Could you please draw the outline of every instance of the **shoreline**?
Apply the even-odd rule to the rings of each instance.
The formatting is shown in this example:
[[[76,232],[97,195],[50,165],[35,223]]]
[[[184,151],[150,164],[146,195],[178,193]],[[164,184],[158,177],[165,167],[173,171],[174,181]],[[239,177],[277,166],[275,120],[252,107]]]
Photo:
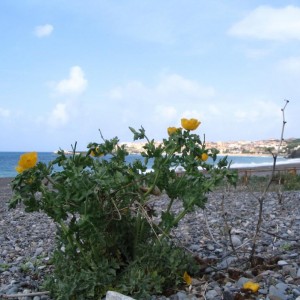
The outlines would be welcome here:
[[[244,173],[246,172],[253,175],[258,175],[258,173],[262,173],[261,176],[267,175],[272,171],[273,165],[270,164],[266,165],[258,165],[240,166],[236,166],[235,168],[234,163],[229,169],[236,170],[240,173]],[[284,163],[281,164],[277,162],[275,168],[275,172],[284,172],[294,174],[299,174],[300,172],[300,162],[296,162]],[[8,185],[15,177],[0,177],[0,185],[2,185],[5,181]]]

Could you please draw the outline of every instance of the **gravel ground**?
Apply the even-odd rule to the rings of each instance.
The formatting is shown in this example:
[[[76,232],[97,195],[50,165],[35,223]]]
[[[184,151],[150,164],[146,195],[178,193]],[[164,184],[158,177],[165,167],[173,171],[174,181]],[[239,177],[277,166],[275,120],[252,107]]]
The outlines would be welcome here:
[[[274,192],[268,193],[264,202],[263,213],[262,231],[259,237],[255,254],[255,265],[249,266],[249,255],[258,217],[258,201],[259,193],[253,193],[245,188],[235,191],[209,194],[209,199],[205,210],[199,209],[185,218],[174,232],[174,236],[186,249],[194,254],[198,261],[201,274],[198,278],[194,278],[191,286],[168,297],[159,297],[153,296],[153,299],[168,300],[202,299],[213,300],[263,299],[274,300],[300,300],[300,192],[283,192],[282,203],[279,203],[278,194]],[[41,213],[25,213],[21,204],[17,209],[8,210],[7,203],[11,195],[10,178],[0,178],[0,298],[7,299],[16,293],[31,294],[25,297],[11,298],[9,299],[40,300],[51,299],[45,294],[37,294],[42,291],[41,285],[46,275],[51,273],[52,267],[49,262],[54,245],[55,224],[49,218]],[[259,283],[260,287],[257,293],[253,294],[242,289],[243,283],[250,280]],[[165,195],[158,198],[153,198],[153,205],[158,212],[164,208],[167,199]],[[174,209],[180,209],[179,201]]]

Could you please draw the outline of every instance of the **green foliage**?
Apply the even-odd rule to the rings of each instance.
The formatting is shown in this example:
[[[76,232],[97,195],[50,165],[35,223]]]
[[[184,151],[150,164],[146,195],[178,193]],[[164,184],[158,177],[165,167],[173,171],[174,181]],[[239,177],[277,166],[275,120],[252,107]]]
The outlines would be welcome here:
[[[46,284],[55,299],[101,299],[107,290],[114,290],[146,300],[150,295],[163,293],[181,284],[183,273],[187,271],[193,274],[193,259],[183,250],[172,245],[169,235],[172,228],[177,225],[182,218],[196,207],[204,207],[207,200],[207,194],[225,180],[232,184],[236,184],[237,174],[229,170],[227,157],[217,162],[218,151],[214,149],[207,149],[204,141],[197,135],[187,130],[178,130],[158,146],[147,137],[143,128],[137,130],[130,128],[134,136],[134,140],[147,139],[142,154],[144,160],[126,164],[127,151],[124,146],[119,146],[117,138],[89,144],[87,154],[74,154],[68,157],[63,151],[59,152],[57,158],[47,165],[40,163],[16,176],[12,184],[14,195],[9,205],[14,208],[18,202],[24,202],[26,211],[43,211],[55,221],[58,229],[55,252],[53,256],[54,272],[48,280]],[[154,213],[149,204],[149,197],[164,192],[169,196],[169,202],[158,224],[153,221]],[[178,197],[182,202],[182,210],[175,212],[172,208],[174,201]],[[145,172],[149,159],[153,160],[152,172]],[[175,170],[180,167],[186,171],[178,176]],[[210,156],[210,163],[200,158]],[[58,167],[60,171],[54,171],[54,166]]]
[[[289,190],[287,191],[296,190],[300,190],[300,176],[295,174],[286,174],[284,178],[284,190]]]
[[[285,174],[275,174],[275,175],[272,182],[274,184],[270,187],[270,191],[277,191],[278,186],[281,185],[284,191],[300,190],[300,175],[287,173]],[[253,190],[258,191],[264,190],[263,189],[270,179],[270,175],[264,176],[258,176],[252,175],[254,176],[249,176],[247,184],[247,186]],[[238,182],[238,185],[244,185],[244,179],[241,177]]]

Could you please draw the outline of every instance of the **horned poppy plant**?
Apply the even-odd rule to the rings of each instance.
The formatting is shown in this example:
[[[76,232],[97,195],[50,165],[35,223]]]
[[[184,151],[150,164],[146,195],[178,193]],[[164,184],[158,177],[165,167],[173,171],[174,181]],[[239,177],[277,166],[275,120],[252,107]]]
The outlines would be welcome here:
[[[201,123],[201,122],[196,119],[188,119],[182,118],[181,120],[181,124],[184,129],[189,130],[196,130]]]
[[[244,283],[243,288],[249,290],[254,293],[255,293],[259,290],[260,286],[258,283],[255,283],[251,281],[247,281],[249,282]]]
[[[18,164],[15,169],[18,173],[22,173],[22,172],[35,166],[37,162],[38,157],[37,152],[31,152],[23,154],[20,157]]]
[[[37,160],[37,152],[27,153],[21,156],[17,169],[20,173],[12,182],[12,196],[9,207],[14,209],[18,203],[23,203],[26,211],[44,213],[57,225],[56,241],[52,259],[53,270],[45,282],[45,287],[50,293],[51,299],[102,299],[108,290],[116,290],[135,299],[151,299],[152,295],[169,293],[170,289],[178,289],[183,283],[190,291],[195,280],[192,276],[198,272],[199,268],[193,256],[180,245],[174,245],[170,237],[172,231],[186,215],[198,207],[204,209],[208,194],[223,180],[234,185],[238,177],[237,173],[227,168],[227,157],[220,159],[215,166],[218,150],[214,148],[208,148],[197,133],[190,132],[199,126],[200,122],[194,119],[188,120],[182,119],[183,126],[165,128],[165,135],[172,134],[158,144],[147,136],[144,128],[136,129],[129,127],[135,141],[144,141],[140,155],[143,159],[132,159],[126,145],[121,144],[119,138],[105,139],[100,131],[100,141],[88,143],[85,152],[76,153],[76,144],[72,147],[74,155],[67,155],[62,149],[54,159],[46,163]],[[148,203],[162,192],[166,193],[166,208],[161,212]],[[147,172],[149,161],[152,165],[151,172]],[[103,155],[106,159],[93,159]],[[208,156],[212,162],[204,163]],[[205,170],[206,174],[199,172],[199,168]],[[177,175],[175,169],[184,171]],[[173,209],[178,202],[183,204]]]

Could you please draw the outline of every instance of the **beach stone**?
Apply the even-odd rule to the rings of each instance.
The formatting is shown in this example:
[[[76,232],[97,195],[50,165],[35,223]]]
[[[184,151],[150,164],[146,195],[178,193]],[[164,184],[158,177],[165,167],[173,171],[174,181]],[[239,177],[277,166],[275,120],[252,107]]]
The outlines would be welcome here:
[[[233,246],[236,247],[240,246],[242,243],[242,242],[239,236],[235,235],[234,234],[231,238]]]
[[[283,265],[282,272],[285,275],[289,275],[293,278],[296,278],[297,276],[297,268],[293,266],[289,265],[285,265],[284,267]]]
[[[282,290],[281,290],[272,285],[271,285],[269,289],[269,295],[270,299],[272,297],[277,297],[279,299],[284,300],[288,300],[288,296],[283,293],[286,291]]]
[[[287,290],[289,286],[286,284],[282,282],[278,282],[280,283],[276,284],[276,288],[280,290],[285,291]]]
[[[292,291],[295,296],[300,296],[300,289],[294,288]]]
[[[186,300],[190,298],[187,298],[187,294],[184,292],[181,291],[177,292],[173,297],[172,295],[170,300]]]
[[[236,282],[238,283],[236,283],[239,288],[242,288],[244,284],[245,283],[249,281],[249,278],[242,277]]]
[[[231,292],[227,290],[225,290],[223,294],[223,300],[234,300],[234,296],[233,296],[232,292]]]
[[[128,296],[126,296],[120,293],[113,291],[108,291],[106,294],[106,298],[104,299],[109,300],[133,300],[135,299]]]
[[[18,292],[19,288],[18,286],[13,286],[7,290],[6,293],[7,295],[16,294]]]
[[[208,250],[212,251],[216,248],[211,244],[208,244],[207,247]]]
[[[208,291],[205,295],[207,300],[211,300],[215,299],[218,295],[217,291],[213,290]]]
[[[35,252],[34,256],[40,256],[38,255],[42,254],[43,250],[44,251],[43,247],[38,247]]]
[[[223,260],[222,260],[220,264],[218,264],[218,268],[220,269],[224,269],[229,267],[232,263],[236,261],[236,258],[231,256],[229,257],[228,257]]]
[[[280,260],[276,263],[280,266],[284,266],[289,264],[284,260]]]

